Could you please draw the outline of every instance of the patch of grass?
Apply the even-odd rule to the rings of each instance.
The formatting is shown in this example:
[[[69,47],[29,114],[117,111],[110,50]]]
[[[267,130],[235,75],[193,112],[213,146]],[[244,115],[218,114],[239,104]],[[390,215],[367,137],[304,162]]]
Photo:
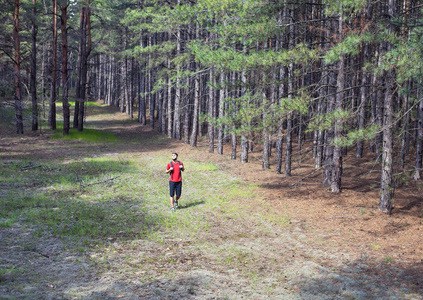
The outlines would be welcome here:
[[[6,228],[10,228],[15,222],[15,220],[11,219],[8,219],[0,221],[0,227]]]
[[[281,214],[269,212],[261,215],[262,219],[272,223],[273,224],[278,225],[284,227],[289,225],[290,223],[291,217],[285,214]]]
[[[192,165],[192,169],[196,171],[216,171],[220,169],[214,164],[212,163],[206,163],[198,164],[199,163]]]
[[[73,140],[79,140],[89,142],[115,142],[119,139],[114,135],[112,133],[86,128],[81,132],[76,129],[70,128],[70,135],[63,135],[63,124],[59,125],[59,123],[57,127],[57,132],[51,136],[52,139]]]
[[[240,200],[248,198],[252,198],[255,197],[255,194],[258,187],[254,184],[250,184],[234,183],[226,190],[226,193],[229,198],[235,200]]]
[[[384,260],[385,263],[392,263],[392,257],[385,257]]]
[[[371,243],[371,245],[374,249],[379,250],[380,249],[380,245],[374,244],[376,243]]]
[[[107,106],[109,105],[100,103],[94,102],[84,102],[84,106],[102,107],[109,107]],[[69,101],[69,104],[73,107],[75,107],[75,101]]]
[[[4,281],[8,279],[12,279],[16,276],[23,273],[24,272],[22,268],[16,268],[13,266],[9,266],[11,267],[5,267],[0,268],[0,282]]]
[[[88,246],[90,240],[94,241],[112,237],[121,239],[145,237],[150,231],[155,229],[157,218],[148,214],[146,209],[139,197],[133,197],[134,189],[133,184],[136,179],[130,177],[138,170],[132,166],[132,162],[124,159],[100,158],[88,158],[82,161],[64,162],[59,165],[48,165],[41,162],[42,168],[34,168],[24,172],[21,169],[22,162],[17,164],[9,165],[10,177],[20,177],[20,182],[8,186],[5,196],[0,198],[0,216],[8,220],[1,223],[2,227],[11,226],[16,218],[21,218],[27,223],[34,224],[51,231],[54,235],[63,236],[89,237],[84,243]],[[33,180],[35,179],[40,188],[27,190],[27,186],[33,186]],[[115,179],[122,177],[122,181]],[[115,180],[109,180],[111,176]]]
[[[135,118],[131,119],[129,119],[121,120],[117,121],[117,123],[121,124],[125,124],[138,123],[138,120]]]
[[[221,252],[222,259],[223,258],[221,262],[225,265],[228,265],[233,267],[238,266],[243,266],[247,265],[251,261],[252,257],[251,253],[245,249],[238,247],[233,246],[229,247],[224,247],[218,250]]]

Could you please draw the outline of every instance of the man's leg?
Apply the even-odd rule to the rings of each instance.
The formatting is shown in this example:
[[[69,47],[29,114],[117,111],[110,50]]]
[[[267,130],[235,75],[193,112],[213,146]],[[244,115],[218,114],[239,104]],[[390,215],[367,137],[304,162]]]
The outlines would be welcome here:
[[[180,197],[181,196],[176,196],[175,199],[175,203],[174,201],[175,207],[176,208],[178,208],[179,204],[178,205],[178,201]]]
[[[175,210],[174,205],[174,195],[175,189],[174,182],[170,181],[169,182],[170,196],[170,200],[171,210],[173,211]]]
[[[175,207],[178,207],[178,200],[180,199],[182,190],[182,182],[178,182],[176,185],[176,192],[175,203]]]

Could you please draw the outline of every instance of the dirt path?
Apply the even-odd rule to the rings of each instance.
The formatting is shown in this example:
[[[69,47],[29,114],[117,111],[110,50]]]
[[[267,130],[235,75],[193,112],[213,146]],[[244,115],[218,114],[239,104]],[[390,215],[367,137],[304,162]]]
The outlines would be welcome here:
[[[360,164],[361,177],[347,173],[353,172],[354,158],[346,159],[345,173],[356,180],[348,180],[344,193],[336,196],[327,193],[319,184],[319,174],[312,175],[311,162],[297,158],[297,166],[291,179],[274,175],[272,171],[261,171],[258,152],[251,155],[249,164],[243,165],[224,156],[208,153],[208,148],[201,141],[197,149],[160,136],[155,131],[132,122],[112,108],[103,108],[97,113],[89,112],[87,127],[114,132],[122,141],[114,144],[95,144],[76,141],[50,140],[48,136],[0,137],[0,148],[2,173],[12,164],[27,165],[29,160],[43,165],[53,161],[55,165],[70,163],[78,157],[107,157],[117,161],[134,161],[138,167],[147,171],[133,182],[136,193],[127,199],[124,193],[115,198],[107,217],[112,218],[113,210],[124,209],[143,220],[150,211],[161,223],[148,238],[121,238],[123,232],[108,236],[100,243],[87,242],[44,230],[41,226],[28,221],[24,214],[9,225],[7,216],[0,219],[0,291],[0,299],[423,299],[423,234],[421,206],[417,194],[421,187],[414,185],[399,191],[404,200],[398,202],[391,218],[377,212],[377,191],[371,189],[373,163]],[[167,211],[167,197],[164,192],[157,196],[147,185],[164,179],[154,172],[162,166],[161,157],[167,157],[173,151],[177,151],[188,167],[184,185],[192,187],[184,192],[184,206],[174,214]],[[31,181],[31,186],[13,186],[13,182],[4,180],[0,197],[13,188],[37,189],[36,181]],[[124,182],[117,180],[103,188],[111,191]],[[101,113],[109,112],[107,123],[102,120]],[[139,179],[144,185],[136,188],[135,183]],[[208,171],[209,163],[218,168]],[[300,180],[308,175],[307,183]]]

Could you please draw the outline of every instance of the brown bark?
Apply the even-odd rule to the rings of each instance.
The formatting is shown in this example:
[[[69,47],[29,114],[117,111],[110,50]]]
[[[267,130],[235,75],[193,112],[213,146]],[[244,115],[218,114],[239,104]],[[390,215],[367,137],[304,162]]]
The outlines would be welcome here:
[[[215,95],[215,88],[214,90],[215,83],[215,79],[213,70],[212,68],[210,69],[209,78],[210,83],[209,90],[208,111],[208,125],[207,129],[209,140],[209,153],[213,153],[214,151],[214,141],[215,137],[214,130],[215,132],[215,127],[212,122],[213,122],[214,115]]]
[[[52,61],[53,59],[52,72],[51,95],[50,99],[48,123],[51,129],[56,130],[56,94],[57,66],[57,0],[52,0],[53,16],[53,23],[52,21],[53,30]]]
[[[225,81],[225,75],[222,71],[220,74],[220,81],[219,102],[219,112],[218,116],[219,118],[223,118],[224,117],[225,93],[225,87],[224,89]],[[217,154],[223,155],[224,132],[224,126],[220,124],[218,131],[218,137]]]
[[[423,100],[419,100],[421,101],[417,107],[417,129],[416,150],[415,167],[414,180],[420,180],[421,178],[422,167],[423,153]]]
[[[16,128],[16,132],[19,134],[23,134],[23,120],[22,109],[21,90],[20,57],[20,36],[19,38],[20,24],[19,16],[20,8],[20,0],[15,0],[14,5],[14,24],[13,29],[14,51],[15,49],[14,58],[14,78],[15,100],[15,106]]]
[[[33,4],[32,27],[32,36],[31,63],[30,86],[30,90],[32,102],[32,130],[34,131],[38,130],[38,111],[37,96],[36,77],[37,63],[36,59],[37,53],[37,48],[36,44],[37,40],[37,30],[36,17],[37,13],[36,6],[36,0],[33,0]]]
[[[199,72],[199,63],[196,63],[196,71],[194,87],[194,99],[193,118],[192,131],[191,133],[190,144],[192,147],[196,147],[197,145],[198,126],[199,120],[199,112],[200,106],[199,108],[200,96],[200,76],[198,72]]]
[[[64,5],[61,5],[61,22],[62,44],[62,89],[63,87],[62,94],[63,116],[64,120],[63,127],[63,134],[67,136],[70,132],[70,109],[68,101],[68,51],[67,28],[67,12],[68,4]]]
[[[393,145],[393,115],[394,102],[393,85],[394,75],[393,70],[387,70],[385,78],[385,95],[383,103],[383,140],[382,163],[381,185],[380,192],[379,209],[383,212],[391,214],[390,213],[392,209],[393,189]],[[396,14],[396,0],[388,0],[388,14],[389,18],[393,18]],[[391,22],[388,31],[394,32],[394,27]],[[391,50],[392,46],[388,41],[387,46],[388,53]]]
[[[331,191],[335,193],[341,193],[342,163],[342,150],[340,146],[335,143],[333,150],[333,164],[332,179],[330,185]],[[336,93],[335,108],[336,112],[342,110],[342,106],[344,98],[345,74],[345,58],[342,54],[338,65],[337,88]],[[342,130],[343,122],[339,118],[335,120],[334,135],[335,139],[341,138],[342,134]],[[342,40],[343,24],[343,18],[344,17],[340,16],[338,22],[338,33],[340,40]]]

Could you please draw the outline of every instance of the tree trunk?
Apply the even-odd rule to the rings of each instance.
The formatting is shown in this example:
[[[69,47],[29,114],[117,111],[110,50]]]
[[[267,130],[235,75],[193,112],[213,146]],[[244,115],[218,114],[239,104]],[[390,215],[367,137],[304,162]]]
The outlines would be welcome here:
[[[285,173],[284,171],[285,176],[291,176],[292,152],[293,125],[292,127],[293,121],[293,112],[289,112],[287,116],[287,121],[286,119],[287,124],[286,135],[285,161]],[[294,80],[293,76],[294,64],[291,62],[288,67],[288,98],[291,99],[294,92]]]
[[[376,85],[376,90],[374,102],[375,107],[374,108],[374,116],[375,122],[381,129],[383,126],[383,108],[384,102],[383,81],[382,76],[378,77],[375,76],[374,84]],[[377,161],[380,161],[382,153],[383,132],[377,134],[375,140],[374,144],[375,150],[375,157]],[[381,64],[382,56],[382,44],[380,44],[380,48],[376,57],[378,57],[378,66],[382,65]]]
[[[86,7],[83,7],[81,11],[80,38],[80,68],[78,81],[80,82],[79,87],[80,91],[79,93],[79,97],[77,97],[77,101],[79,105],[77,118],[78,120],[77,127],[78,131],[83,131],[83,127],[84,109],[85,111],[84,105],[86,86],[87,65],[86,60]]]
[[[61,8],[61,22],[62,44],[62,95],[63,117],[64,118],[63,125],[63,134],[67,136],[70,132],[70,109],[68,101],[68,51],[67,28],[67,13],[68,5],[62,5]]]
[[[406,159],[406,155],[408,152],[409,148],[409,137],[410,117],[410,113],[408,112],[410,104],[410,98],[409,89],[411,88],[410,83],[410,81],[406,82],[408,92],[407,93],[404,97],[404,103],[403,103],[405,115],[404,116],[402,126],[402,133],[401,156],[401,168],[404,169]]]
[[[379,209],[383,212],[390,213],[392,206],[393,188],[392,184],[393,162],[392,158],[393,148],[393,137],[392,133],[393,117],[393,101],[392,82],[393,78],[391,70],[387,70],[385,78],[386,82],[386,90],[384,102],[383,131],[383,141],[382,164],[381,186],[380,190],[380,194]]]
[[[393,88],[394,75],[393,70],[388,70],[385,77],[386,87],[383,105],[384,112],[383,113],[383,141],[382,164],[381,184],[380,193],[379,209],[383,212],[390,214],[392,208],[393,188],[393,182],[392,178],[393,170],[393,126],[393,107],[394,101]],[[388,19],[396,17],[396,0],[388,0]],[[394,25],[390,21],[388,31],[392,33],[394,32]],[[387,46],[388,53],[391,50],[392,46],[388,41]]]
[[[180,75],[181,77],[181,67],[179,63],[178,63],[176,67],[177,76],[176,81],[175,101],[174,114],[174,132],[173,137],[178,140],[182,139],[181,138],[181,119],[180,121],[181,113],[181,102],[182,98],[181,81]],[[178,28],[176,36],[177,41],[177,48],[176,52],[178,57],[181,55],[181,30]]]
[[[369,45],[366,43],[363,48],[362,69],[362,73],[360,93],[361,93],[360,97],[361,97],[358,120],[358,129],[361,130],[365,129],[366,117],[367,99],[368,95],[367,91],[368,91],[369,77],[366,70],[364,69],[364,65],[368,58]],[[365,141],[359,140],[356,147],[356,152],[355,157],[360,158],[363,156],[364,142]]]
[[[82,8],[81,14],[83,14],[81,21],[81,35],[80,39],[81,47],[81,65],[80,82],[81,80],[80,89],[81,89],[80,96],[80,100],[78,120],[78,131],[83,131],[83,127],[85,110],[84,104],[86,100],[87,95],[88,71],[88,58],[91,51],[91,41],[90,18],[90,7],[89,9],[90,1],[88,0],[86,1],[87,7]]]
[[[32,27],[32,38],[31,65],[30,90],[32,102],[32,130],[37,132],[38,128],[38,112],[37,95],[36,78],[37,60],[36,62],[37,52],[37,48],[36,44],[37,38],[37,32],[36,17],[37,13],[36,4],[36,0],[33,0],[33,4]]]
[[[220,81],[219,102],[219,112],[218,116],[221,120],[224,116],[225,96],[225,86],[224,88],[225,82],[225,75],[222,70],[220,74]],[[225,126],[221,125],[219,126],[218,137],[217,154],[223,155],[224,132],[224,127]]]
[[[15,108],[16,126],[16,130],[17,134],[23,134],[23,120],[22,109],[21,90],[20,57],[20,39],[19,35],[20,25],[19,15],[20,5],[20,0],[15,0],[14,5],[15,3],[14,12],[14,21],[13,32],[14,48],[15,51],[14,56],[14,78],[15,100]]]
[[[247,163],[248,161],[248,142],[247,137],[245,132],[242,132],[241,135],[241,139],[240,143],[241,149],[241,155],[240,157],[241,163]],[[241,73],[241,85],[242,83],[241,92],[241,97],[244,97],[246,93],[246,84],[247,80],[246,75],[246,70],[244,69]]]
[[[293,129],[293,112],[289,112],[287,116],[287,123],[286,140],[285,163],[285,173],[284,171],[285,176],[291,176],[292,149]],[[291,101],[294,91],[294,63],[290,62],[288,66],[288,97]],[[291,17],[289,28],[289,48],[292,49],[294,42],[294,26],[291,21],[294,20],[295,14],[294,9],[290,9],[290,19]]]
[[[155,102],[155,98],[153,95],[153,88],[152,90],[153,82],[153,75],[154,77],[153,69],[148,70],[148,75],[147,86],[148,90],[147,91],[149,99],[150,124],[150,128],[154,128],[154,121]],[[148,41],[148,45],[150,48],[153,44],[152,37],[153,36],[149,35]],[[150,52],[148,56],[148,61],[151,62],[152,60],[152,55]]]
[[[56,128],[56,84],[57,54],[57,0],[52,0],[53,16],[52,28],[53,28],[53,47],[52,60],[53,58],[52,74],[51,95],[50,99],[49,114],[48,123],[51,129],[55,130]]]
[[[188,90],[185,97],[184,96],[183,113],[183,130],[184,142],[185,144],[189,144],[189,130],[191,111],[191,106],[192,108],[191,101],[191,96],[192,94],[190,90]],[[190,86],[191,80],[189,77],[188,82],[188,86]]]
[[[168,98],[167,93],[167,89],[165,86],[162,91],[163,95],[162,112],[162,124],[161,122],[162,129],[161,131],[163,135],[166,135],[166,130],[167,112],[167,104]]]
[[[124,58],[122,62],[120,62],[120,80],[119,99],[119,110],[122,114],[123,113],[125,108],[126,90],[126,73],[125,69],[126,59]]]
[[[82,74],[81,76],[82,68],[82,58],[83,60],[82,51],[82,46],[83,48],[82,40],[83,32],[85,17],[85,7],[81,8],[80,19],[79,40],[77,64],[77,69],[75,93],[76,97],[75,102],[74,115],[73,124],[73,128],[79,128],[79,117],[80,113],[79,113],[81,105],[81,80]]]
[[[336,142],[333,151],[333,163],[332,180],[330,186],[332,192],[337,193],[341,192],[342,161],[342,149]],[[335,108],[336,111],[341,111],[344,97],[345,75],[345,58],[342,54],[339,62],[338,67],[337,86]],[[343,122],[340,118],[335,119],[334,134],[335,139],[339,139],[342,135],[342,130]],[[341,42],[342,41],[343,27],[343,19],[342,14],[339,18],[338,29],[339,29],[338,34]]]
[[[209,147],[209,153],[213,153],[214,151],[214,141],[215,133],[214,135],[215,128],[213,124],[215,99],[215,90],[214,88],[215,84],[214,73],[212,67],[210,70],[210,75],[209,82],[210,80],[209,92],[208,113],[208,127]]]
[[[199,108],[200,110],[199,104],[201,95],[200,94],[200,86],[199,63],[195,63],[196,67],[196,71],[194,87],[194,99],[193,118],[192,131],[191,135],[190,144],[192,147],[196,147],[197,145],[198,126],[199,120]]]
[[[284,120],[281,116],[281,118],[279,121],[277,134],[276,145],[276,164],[275,173],[278,174],[282,174],[283,152],[283,134]],[[285,89],[284,78],[285,80],[285,68],[286,67],[282,66],[279,71],[279,80],[280,84],[278,90],[279,98],[282,98],[286,96]],[[284,16],[286,13],[286,8],[284,11]]]
[[[263,101],[262,105],[264,106],[263,121],[264,125],[263,134],[264,143],[263,141],[263,148],[262,167],[264,169],[270,169],[270,134],[268,131],[266,124],[268,116],[266,107],[268,104],[268,100],[266,94],[266,92],[263,88],[262,93]]]
[[[46,59],[47,45],[45,44],[43,44],[42,49],[42,55],[41,72],[41,76],[42,100],[42,104],[43,118],[47,117],[46,116],[45,111],[46,89],[47,91],[46,84],[46,79],[45,81],[46,75],[45,77],[46,69]]]
[[[315,169],[318,169],[322,167],[322,165],[324,157],[324,130],[322,129],[318,129],[315,133],[316,144],[315,157]],[[318,101],[318,105],[317,112],[319,116],[323,115],[325,112],[325,103],[324,98],[326,94],[327,90],[327,87],[321,87],[320,90],[319,94],[320,98]],[[327,66],[325,64],[323,67],[324,69],[322,73],[322,78],[321,80],[325,86],[327,84],[328,80]]]
[[[172,90],[172,84],[170,75],[168,75],[168,107],[167,111],[168,119],[168,123],[167,134],[169,138],[172,138],[173,126],[173,119],[174,111],[173,113]],[[168,66],[169,70],[171,66],[170,61],[171,60],[168,60]]]
[[[422,165],[423,153],[423,100],[420,100],[419,104],[417,107],[417,127],[416,150],[415,167],[414,180],[420,180],[421,178]]]

